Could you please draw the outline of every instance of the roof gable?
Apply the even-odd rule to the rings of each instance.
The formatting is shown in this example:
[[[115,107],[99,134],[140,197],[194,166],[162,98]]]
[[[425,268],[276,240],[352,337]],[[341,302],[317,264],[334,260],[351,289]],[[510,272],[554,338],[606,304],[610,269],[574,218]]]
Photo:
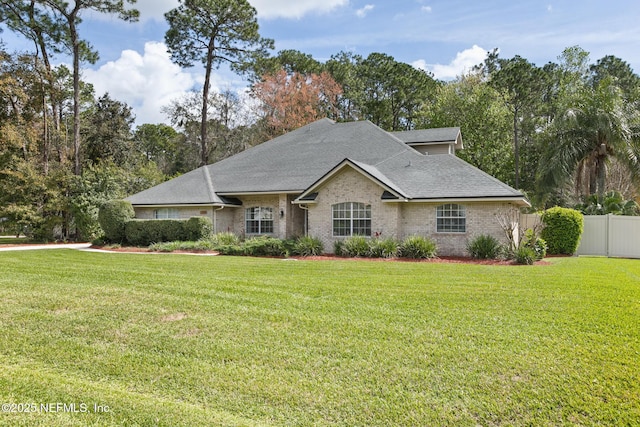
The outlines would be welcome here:
[[[338,164],[310,186],[293,202],[296,203],[307,203],[315,201],[319,188],[324,184],[342,172],[346,168],[350,168],[354,170],[375,183],[380,186],[386,196],[384,200],[397,200],[401,199],[406,200],[406,196],[402,192],[395,184],[375,167],[349,159],[345,159]]]

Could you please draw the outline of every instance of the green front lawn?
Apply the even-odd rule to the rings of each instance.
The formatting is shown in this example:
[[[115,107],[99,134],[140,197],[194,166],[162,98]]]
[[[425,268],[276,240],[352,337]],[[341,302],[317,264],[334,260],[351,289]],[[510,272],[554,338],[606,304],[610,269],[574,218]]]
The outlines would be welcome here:
[[[11,245],[22,244],[31,243],[30,239],[23,237],[16,238],[15,236],[0,236],[0,245]]]
[[[637,425],[640,417],[640,261],[593,258],[555,258],[550,266],[499,266],[371,261],[311,261],[178,255],[102,254],[63,250],[0,253],[0,403],[36,404],[37,413],[0,413],[0,425],[168,425],[280,426],[335,425],[354,426]]]

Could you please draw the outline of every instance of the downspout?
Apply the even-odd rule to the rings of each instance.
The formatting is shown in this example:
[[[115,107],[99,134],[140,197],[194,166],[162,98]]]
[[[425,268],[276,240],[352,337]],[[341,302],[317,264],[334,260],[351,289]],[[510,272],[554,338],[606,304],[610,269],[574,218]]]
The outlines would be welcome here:
[[[218,233],[217,228],[217,212],[222,210],[226,207],[223,205],[218,209],[214,209],[213,212],[213,230],[214,234],[216,234]]]
[[[298,205],[301,209],[305,211],[304,218],[304,230],[305,236],[308,236],[308,210],[309,210],[308,206],[301,204],[299,205]]]
[[[202,171],[204,175],[205,180],[209,194],[210,199],[213,203],[216,199],[216,194],[213,187],[213,183],[207,166],[202,166]],[[217,216],[216,212],[225,208],[224,204],[218,209],[213,209],[213,226],[214,234],[217,234]]]

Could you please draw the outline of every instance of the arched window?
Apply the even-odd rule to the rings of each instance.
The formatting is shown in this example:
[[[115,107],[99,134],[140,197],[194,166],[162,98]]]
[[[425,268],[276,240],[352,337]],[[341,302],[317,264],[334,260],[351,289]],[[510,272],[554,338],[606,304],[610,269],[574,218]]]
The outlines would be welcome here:
[[[252,207],[245,210],[245,229],[247,234],[268,234],[273,233],[274,229],[273,212],[273,208],[267,207]]]
[[[367,205],[363,203],[349,202],[332,205],[333,236],[351,236],[356,235],[371,236],[371,205]]]
[[[437,207],[437,232],[450,233],[466,233],[466,214],[464,206],[457,204],[445,204]]]

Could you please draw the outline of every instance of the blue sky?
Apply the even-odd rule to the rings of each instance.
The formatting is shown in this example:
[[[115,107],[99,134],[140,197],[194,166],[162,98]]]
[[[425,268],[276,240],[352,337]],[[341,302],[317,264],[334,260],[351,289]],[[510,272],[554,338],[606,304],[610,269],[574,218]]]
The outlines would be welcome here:
[[[384,52],[396,59],[433,72],[438,79],[449,80],[482,61],[487,51],[498,48],[502,57],[508,58],[519,55],[540,66],[557,59],[565,47],[578,45],[590,53],[592,63],[605,55],[615,55],[631,64],[635,71],[640,72],[640,3],[636,0],[546,0],[494,0],[490,2],[461,0],[248,0],[258,11],[261,35],[275,40],[276,50],[295,49],[312,55],[321,62],[341,51],[349,51],[365,56],[372,52]],[[112,17],[86,15],[80,28],[81,36],[89,41],[99,50],[101,58],[97,64],[85,66],[83,78],[93,83],[98,95],[108,91],[111,96],[132,105],[138,124],[167,121],[159,109],[172,99],[202,83],[201,67],[184,70],[172,64],[163,43],[166,26],[163,14],[179,4],[177,0],[138,0],[136,6],[141,12],[141,22],[130,24],[121,22]],[[219,70],[213,84],[216,89],[242,89],[247,83],[226,70]],[[6,30],[0,36],[10,50],[29,48]],[[59,62],[68,62],[68,58],[60,57]]]

